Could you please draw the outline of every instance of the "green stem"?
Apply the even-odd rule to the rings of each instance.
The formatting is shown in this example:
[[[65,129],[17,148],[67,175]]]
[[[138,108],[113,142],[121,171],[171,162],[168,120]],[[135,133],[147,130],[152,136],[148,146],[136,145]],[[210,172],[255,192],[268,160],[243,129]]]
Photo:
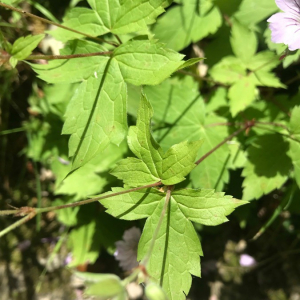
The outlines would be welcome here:
[[[101,200],[112,197],[128,193],[143,189],[145,189],[162,185],[160,181],[156,183],[147,185],[130,189],[119,192],[113,193],[98,197],[90,199],[80,201],[66,204],[64,205],[55,206],[42,208],[38,208],[22,207],[20,209],[12,210],[8,210],[0,211],[0,216],[3,215],[8,215],[13,214],[21,216],[27,215],[34,212],[36,214],[52,211],[63,209],[65,208],[81,206],[87,204]]]
[[[146,266],[151,256],[152,252],[154,248],[155,243],[160,230],[163,220],[167,210],[171,195],[172,190],[174,186],[168,186],[167,189],[166,198],[163,209],[161,213],[160,218],[154,233],[152,237],[151,243],[149,247],[148,251],[145,257],[141,262],[140,264]]]
[[[21,212],[21,210],[20,209],[17,209],[13,210],[6,210],[0,211],[0,216],[9,215],[13,215],[20,214]]]
[[[21,225],[25,223],[34,217],[36,214],[35,212],[31,212],[31,213],[27,215],[21,219],[17,221],[3,230],[1,231],[0,232],[0,237],[4,236],[4,235]]]
[[[42,18],[30,13],[14,7],[0,2],[0,6],[12,10],[21,14],[27,17],[27,16],[41,21],[48,24],[54,25],[63,29],[79,34],[94,40],[98,42],[101,42],[109,44],[116,47],[119,46],[119,45],[113,42],[110,42],[90,35],[83,32],[78,31],[55,22]]]
[[[281,127],[288,131],[290,130],[284,125],[279,123],[269,122],[265,122],[255,121],[255,124],[265,125],[269,125],[279,127]]]
[[[124,287],[125,287],[131,282],[135,280],[138,275],[141,271],[139,268],[136,268],[130,275],[122,280],[122,283]]]
[[[41,207],[42,198],[41,193],[41,185],[40,178],[36,161],[33,161],[34,166],[34,170],[36,179],[36,183],[37,199],[37,209],[40,209]],[[39,213],[37,213],[37,217],[36,222],[37,230],[39,233],[41,226],[41,214]]]
[[[0,237],[19,226],[28,221],[36,215],[41,213],[58,210],[71,207],[75,207],[87,204],[108,198],[128,193],[143,189],[160,186],[161,182],[156,183],[147,185],[126,190],[121,192],[113,193],[98,197],[90,199],[62,205],[50,207],[40,208],[22,207],[19,209],[7,211],[0,211],[0,215],[5,215],[14,214],[18,216],[26,216],[14,223],[0,232]]]
[[[109,55],[113,53],[112,51],[106,51],[104,52],[100,52],[90,53],[80,54],[62,55],[32,55],[28,56],[25,60],[37,60],[41,59],[45,60],[64,59],[69,59],[86,57],[97,56],[105,55]]]
[[[4,135],[18,132],[22,132],[26,130],[24,127],[20,127],[22,128],[18,128],[6,130],[0,132],[0,135]]]
[[[145,189],[158,186],[161,185],[161,182],[157,182],[157,183],[152,184],[134,188],[119,192],[115,193],[113,193],[98,197],[86,200],[76,202],[58,206],[36,209],[37,214],[38,213],[42,213],[51,211],[58,210],[71,207],[75,207],[84,205],[98,201],[108,198],[124,194],[132,192],[143,189]]]

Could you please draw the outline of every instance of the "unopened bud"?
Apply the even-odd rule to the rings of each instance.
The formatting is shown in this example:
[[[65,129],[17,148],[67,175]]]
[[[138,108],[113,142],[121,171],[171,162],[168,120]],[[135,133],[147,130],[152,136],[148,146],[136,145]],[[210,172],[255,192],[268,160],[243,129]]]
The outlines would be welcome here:
[[[148,284],[147,285],[145,290],[145,294],[148,300],[168,300],[168,298],[163,290],[158,284],[152,282]]]

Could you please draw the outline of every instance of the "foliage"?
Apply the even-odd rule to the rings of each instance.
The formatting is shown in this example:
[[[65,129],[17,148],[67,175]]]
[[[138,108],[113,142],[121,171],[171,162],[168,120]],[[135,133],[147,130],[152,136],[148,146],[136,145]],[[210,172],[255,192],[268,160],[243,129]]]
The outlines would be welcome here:
[[[28,140],[26,156],[50,169],[56,178],[53,190],[56,205],[72,204],[92,196],[100,202],[99,206],[71,207],[57,211],[57,219],[68,226],[74,226],[69,235],[69,245],[73,255],[72,267],[88,262],[93,263],[97,260],[101,247],[112,253],[124,230],[135,220],[146,219],[138,249],[138,260],[145,269],[144,279],[149,291],[154,290],[163,298],[167,295],[170,300],[184,299],[191,287],[192,275],[201,277],[200,257],[203,253],[199,237],[199,225],[215,226],[228,221],[227,217],[234,209],[255,199],[259,199],[275,191],[294,190],[294,181],[300,188],[300,112],[298,87],[290,88],[289,83],[294,80],[285,69],[297,66],[299,53],[293,53],[282,62],[280,57],[285,49],[270,42],[270,34],[265,19],[277,10],[273,0],[249,1],[232,1],[189,0],[181,1],[151,0],[123,1],[87,0],[86,6],[77,6],[67,10],[61,27],[46,32],[64,44],[58,56],[47,54],[41,57],[34,52],[45,35],[39,34],[21,37],[2,49],[8,54],[11,67],[16,68],[25,62],[38,75],[29,100],[32,116],[24,123]],[[81,274],[88,283],[86,293],[101,298],[126,299],[125,282],[114,275],[98,275],[86,273]],[[248,226],[248,219],[237,209],[236,216]],[[233,185],[233,197],[224,194]],[[36,59],[46,59],[48,63],[42,64]],[[148,275],[154,282],[148,283]],[[240,177],[236,184],[235,176]]]

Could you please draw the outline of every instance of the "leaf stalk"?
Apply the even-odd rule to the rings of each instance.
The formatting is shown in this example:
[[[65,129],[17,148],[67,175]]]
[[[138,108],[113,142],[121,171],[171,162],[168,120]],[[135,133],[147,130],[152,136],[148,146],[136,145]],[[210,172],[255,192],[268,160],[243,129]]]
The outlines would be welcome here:
[[[37,60],[41,59],[45,60],[64,59],[70,59],[86,57],[99,56],[105,55],[109,55],[113,53],[112,51],[106,51],[102,52],[98,52],[81,54],[62,55],[32,55],[28,56],[25,60]]]
[[[114,42],[107,41],[103,39],[96,37],[90,35],[65,26],[60,24],[41,17],[35,15],[25,11],[6,4],[0,2],[0,7],[3,7],[12,10],[21,14],[26,17],[30,17],[37,20],[41,21],[48,24],[54,25],[60,28],[79,34],[94,40],[98,42],[106,43],[111,45],[115,47],[116,47],[120,46],[116,43]]]

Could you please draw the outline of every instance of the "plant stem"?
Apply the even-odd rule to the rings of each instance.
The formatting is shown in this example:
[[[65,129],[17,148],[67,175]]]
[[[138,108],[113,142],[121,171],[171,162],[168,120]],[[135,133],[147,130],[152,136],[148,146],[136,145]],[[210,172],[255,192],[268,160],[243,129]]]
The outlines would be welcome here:
[[[141,271],[139,268],[136,268],[130,275],[122,280],[122,283],[125,288],[130,282],[131,282],[135,280],[138,275]]]
[[[122,42],[119,36],[115,34],[115,36],[117,39],[120,45],[122,44]]]
[[[254,121],[252,122],[247,122],[245,126],[236,131],[229,136],[204,155],[198,160],[194,163],[197,165],[198,165],[205,159],[215,151],[223,145],[228,141],[232,139],[232,138],[236,136],[245,130],[254,126],[255,122]]]
[[[41,208],[21,207],[20,209],[5,211],[0,211],[0,216],[3,215],[15,214],[17,216],[26,216],[14,223],[0,232],[0,237],[12,230],[28,221],[32,218],[38,214],[46,212],[58,210],[66,208],[79,206],[87,204],[108,198],[124,194],[143,189],[159,186],[161,185],[161,181],[156,183],[147,185],[126,190],[121,192],[113,193],[98,197],[86,200],[76,202],[58,206],[49,207]]]
[[[156,240],[162,224],[164,217],[166,213],[167,209],[170,199],[172,190],[174,186],[168,186],[167,189],[166,198],[163,209],[161,213],[160,218],[158,222],[157,226],[154,233],[152,237],[151,243],[149,247],[148,251],[145,257],[141,262],[140,264],[146,266],[151,256]]]
[[[90,35],[73,29],[52,21],[42,18],[30,13],[14,7],[0,2],[0,6],[17,12],[23,14],[26,18],[27,16],[41,21],[48,24],[54,25],[63,29],[82,35],[94,40],[100,42],[106,43],[116,47],[118,46],[116,43],[103,40],[103,39],[95,37]]]
[[[13,215],[20,214],[21,212],[21,210],[20,209],[17,209],[13,210],[6,210],[0,211],[0,216],[9,215]]]
[[[288,131],[290,130],[284,125],[279,123],[269,122],[265,122],[255,121],[255,124],[265,125],[269,125],[279,127],[281,127]]]
[[[4,236],[6,234],[12,230],[25,223],[34,217],[37,214],[34,212],[32,212],[30,213],[21,219],[17,221],[0,232],[0,237]]]
[[[36,209],[36,212],[39,213],[47,212],[51,211],[58,210],[71,207],[75,207],[80,206],[94,202],[108,198],[132,192],[143,189],[154,187],[161,185],[161,182],[157,182],[157,183],[152,184],[134,188],[119,192],[113,193],[98,197],[86,200],[76,202],[58,206],[42,208],[40,209]]]
[[[63,59],[69,59],[78,58],[95,56],[108,55],[114,53],[111,51],[105,51],[103,52],[99,52],[80,54],[62,55],[32,55],[28,56],[25,60],[37,60],[42,59],[46,60]]]
[[[66,208],[79,206],[87,204],[101,200],[115,196],[116,196],[124,194],[143,189],[159,186],[161,185],[161,181],[156,183],[147,185],[130,189],[115,193],[113,193],[98,197],[94,198],[67,204],[63,205],[49,207],[41,208],[21,207],[20,209],[12,210],[8,210],[0,211],[0,216],[3,215],[8,215],[12,214],[22,216],[27,215],[34,212],[36,214],[52,211],[58,210]]]
[[[17,128],[5,130],[0,132],[0,135],[4,135],[18,132],[22,132],[26,130],[24,127],[20,127],[22,128]]]
[[[37,200],[37,209],[40,209],[41,207],[42,198],[41,193],[41,185],[40,178],[36,161],[33,161],[34,167],[34,171],[36,179],[36,184]],[[41,214],[39,213],[37,213],[36,224],[36,229],[39,233],[41,226]]]

